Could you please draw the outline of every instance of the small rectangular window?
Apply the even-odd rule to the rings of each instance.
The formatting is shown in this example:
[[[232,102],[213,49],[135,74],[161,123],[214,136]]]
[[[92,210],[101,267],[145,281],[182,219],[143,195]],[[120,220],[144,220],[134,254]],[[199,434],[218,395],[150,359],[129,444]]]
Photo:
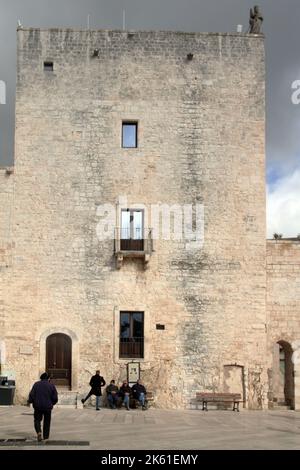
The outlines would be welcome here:
[[[138,126],[137,122],[123,122],[122,125],[122,147],[125,148],[137,148],[137,130]]]
[[[120,312],[120,339],[119,354],[120,358],[144,358],[144,312],[126,312],[122,311],[124,312]]]
[[[44,71],[46,71],[53,72],[54,68],[53,66],[53,62],[51,61],[45,61],[44,64]]]

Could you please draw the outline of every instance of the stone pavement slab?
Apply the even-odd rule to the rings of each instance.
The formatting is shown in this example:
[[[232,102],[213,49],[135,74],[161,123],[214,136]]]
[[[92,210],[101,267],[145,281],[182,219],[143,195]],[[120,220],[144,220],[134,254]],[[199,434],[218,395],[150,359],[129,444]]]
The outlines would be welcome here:
[[[125,449],[134,450],[141,449],[150,450],[227,449],[300,449],[300,413],[292,411],[243,411],[239,413],[228,411],[172,410],[150,409],[146,411],[138,410],[127,411],[123,409],[119,410],[102,409],[98,411],[91,409],[70,409],[58,408],[53,410],[50,439],[47,443],[37,443],[33,425],[33,409],[20,406],[13,407],[0,407],[0,450],[11,449],[103,449],[108,450]],[[13,439],[10,447],[7,439]]]

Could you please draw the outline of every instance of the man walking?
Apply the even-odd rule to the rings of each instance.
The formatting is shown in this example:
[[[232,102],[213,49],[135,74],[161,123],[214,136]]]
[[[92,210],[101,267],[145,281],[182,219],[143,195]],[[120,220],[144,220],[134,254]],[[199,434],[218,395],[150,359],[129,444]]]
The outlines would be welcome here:
[[[42,442],[41,424],[42,419],[43,421],[43,439],[45,440],[49,439],[51,418],[51,414],[53,407],[58,401],[58,397],[56,388],[53,384],[49,383],[49,376],[45,371],[40,377],[41,381],[35,382],[30,392],[28,402],[33,404],[34,412],[34,424],[35,430],[37,434],[37,440]]]
[[[95,375],[91,377],[90,383],[91,389],[87,396],[83,399],[80,401],[84,404],[87,399],[92,395],[96,395],[96,410],[100,410],[100,398],[102,394],[101,389],[102,386],[105,386],[106,383],[104,379],[100,374],[100,370],[97,370]]]

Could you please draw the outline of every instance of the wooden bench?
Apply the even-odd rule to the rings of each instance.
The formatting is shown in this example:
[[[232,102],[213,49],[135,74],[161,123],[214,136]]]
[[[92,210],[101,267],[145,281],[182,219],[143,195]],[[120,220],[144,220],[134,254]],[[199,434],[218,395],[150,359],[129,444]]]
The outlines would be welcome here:
[[[232,403],[233,405],[233,411],[235,411],[239,412],[239,404],[242,400],[241,398],[241,394],[235,393],[196,393],[196,401],[201,401],[202,403],[202,410],[204,411],[208,411],[208,410],[207,406],[208,402],[217,403]]]

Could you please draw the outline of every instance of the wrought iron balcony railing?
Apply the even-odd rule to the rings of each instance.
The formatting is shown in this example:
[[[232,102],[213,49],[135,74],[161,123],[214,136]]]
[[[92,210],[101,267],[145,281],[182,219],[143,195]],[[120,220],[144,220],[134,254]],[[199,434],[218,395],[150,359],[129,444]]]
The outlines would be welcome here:
[[[144,356],[144,338],[142,337],[128,337],[126,338],[120,338],[120,342],[119,353],[120,358],[143,358]]]
[[[122,263],[124,257],[139,258],[143,258],[146,264],[148,262],[153,250],[153,246],[152,229],[148,228],[144,229],[137,228],[133,231],[127,228],[117,227],[115,229],[115,240],[114,247],[115,255],[117,258],[118,263],[118,267],[121,267]]]

